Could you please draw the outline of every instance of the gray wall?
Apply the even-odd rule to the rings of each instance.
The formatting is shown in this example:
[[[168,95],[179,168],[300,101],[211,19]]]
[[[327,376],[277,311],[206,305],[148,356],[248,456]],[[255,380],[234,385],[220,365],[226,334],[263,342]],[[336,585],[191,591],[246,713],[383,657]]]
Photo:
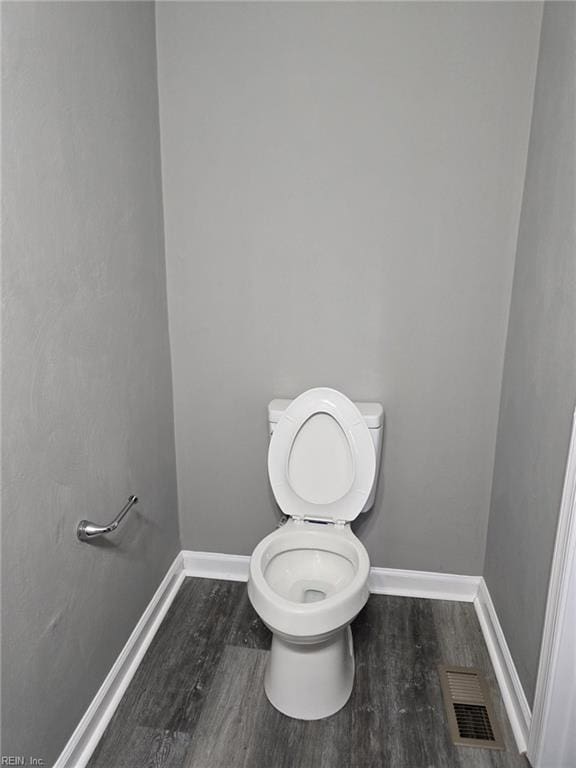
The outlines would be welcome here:
[[[4,271],[3,448],[3,753],[33,755],[52,765],[97,690],[179,548],[163,239],[153,4],[136,3],[42,3],[3,3],[3,267]],[[104,520],[114,515],[131,491],[142,497],[139,507],[106,545],[81,545],[75,539],[75,523],[84,516]]]
[[[576,401],[576,133],[576,5],[572,3],[546,3],[544,12],[532,126],[513,287],[505,363],[484,574],[527,696],[533,701],[545,604],[573,412]]]
[[[358,399],[382,401],[387,419],[383,469],[375,510],[357,526],[374,565],[481,574],[489,504],[503,356],[531,110],[541,7],[532,3],[230,4],[158,3],[157,28],[170,330],[173,362],[180,520],[183,548],[248,554],[276,522],[266,474],[266,404],[271,397],[290,397],[313,385],[331,385]]]

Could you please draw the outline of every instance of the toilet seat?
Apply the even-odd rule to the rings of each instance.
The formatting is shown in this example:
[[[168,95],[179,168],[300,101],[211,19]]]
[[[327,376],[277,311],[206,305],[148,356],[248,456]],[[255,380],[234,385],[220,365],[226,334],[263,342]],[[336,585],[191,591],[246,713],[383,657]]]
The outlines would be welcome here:
[[[327,526],[312,522],[299,522],[291,520],[264,538],[256,547],[251,558],[248,591],[249,597],[257,613],[272,631],[291,637],[301,643],[317,641],[325,634],[332,632],[348,623],[357,615],[368,599],[369,558],[365,548],[348,526]],[[345,560],[350,573],[335,582],[333,590],[320,602],[307,602],[291,598],[288,593],[290,583],[293,578],[289,568],[280,568],[273,582],[270,571],[275,559],[287,553],[302,552],[327,553]],[[274,581],[284,581],[288,589],[279,591]]]
[[[315,388],[307,391],[291,402],[278,422],[271,438],[268,456],[268,469],[270,482],[276,501],[285,514],[296,519],[342,523],[355,519],[362,510],[370,494],[375,479],[376,461],[374,445],[367,426],[357,406],[340,392],[330,388]],[[303,429],[315,416],[327,415],[330,419],[314,421],[314,435],[304,438],[322,443],[324,437],[327,444],[333,445],[335,433],[340,436],[339,455],[326,457],[324,464],[325,474],[316,483],[311,471],[308,477],[305,459],[298,464],[298,476],[291,465],[294,447],[304,433]],[[334,458],[334,471],[330,471],[330,460]]]

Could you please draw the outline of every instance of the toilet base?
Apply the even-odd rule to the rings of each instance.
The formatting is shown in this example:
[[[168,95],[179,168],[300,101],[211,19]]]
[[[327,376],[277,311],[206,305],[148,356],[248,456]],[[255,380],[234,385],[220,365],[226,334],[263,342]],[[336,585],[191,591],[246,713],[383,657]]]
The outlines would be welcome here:
[[[347,625],[320,643],[302,644],[288,640],[282,636],[273,633],[271,652],[266,669],[264,687],[270,703],[278,710],[289,717],[305,720],[314,720],[328,717],[342,708],[350,697],[354,680],[354,660],[351,627]]]

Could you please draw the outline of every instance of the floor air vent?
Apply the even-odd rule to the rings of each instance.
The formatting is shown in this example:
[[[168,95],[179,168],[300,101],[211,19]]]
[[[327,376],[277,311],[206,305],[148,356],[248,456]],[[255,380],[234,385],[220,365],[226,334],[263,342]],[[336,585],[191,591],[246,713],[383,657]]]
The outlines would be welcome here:
[[[504,745],[497,726],[485,679],[480,670],[474,668],[441,666],[439,670],[442,690],[448,719],[448,723],[453,743],[460,746],[469,746],[504,750]]]

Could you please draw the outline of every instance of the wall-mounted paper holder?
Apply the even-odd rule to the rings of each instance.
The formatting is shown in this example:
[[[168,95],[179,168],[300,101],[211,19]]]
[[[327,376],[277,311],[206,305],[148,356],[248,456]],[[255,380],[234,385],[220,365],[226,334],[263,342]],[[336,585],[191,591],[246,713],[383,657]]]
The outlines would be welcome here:
[[[128,500],[115,519],[107,525],[103,525],[86,520],[80,521],[77,528],[77,536],[80,541],[87,542],[102,535],[107,534],[116,530],[123,519],[132,506],[138,502],[138,498],[134,495],[130,495]]]

